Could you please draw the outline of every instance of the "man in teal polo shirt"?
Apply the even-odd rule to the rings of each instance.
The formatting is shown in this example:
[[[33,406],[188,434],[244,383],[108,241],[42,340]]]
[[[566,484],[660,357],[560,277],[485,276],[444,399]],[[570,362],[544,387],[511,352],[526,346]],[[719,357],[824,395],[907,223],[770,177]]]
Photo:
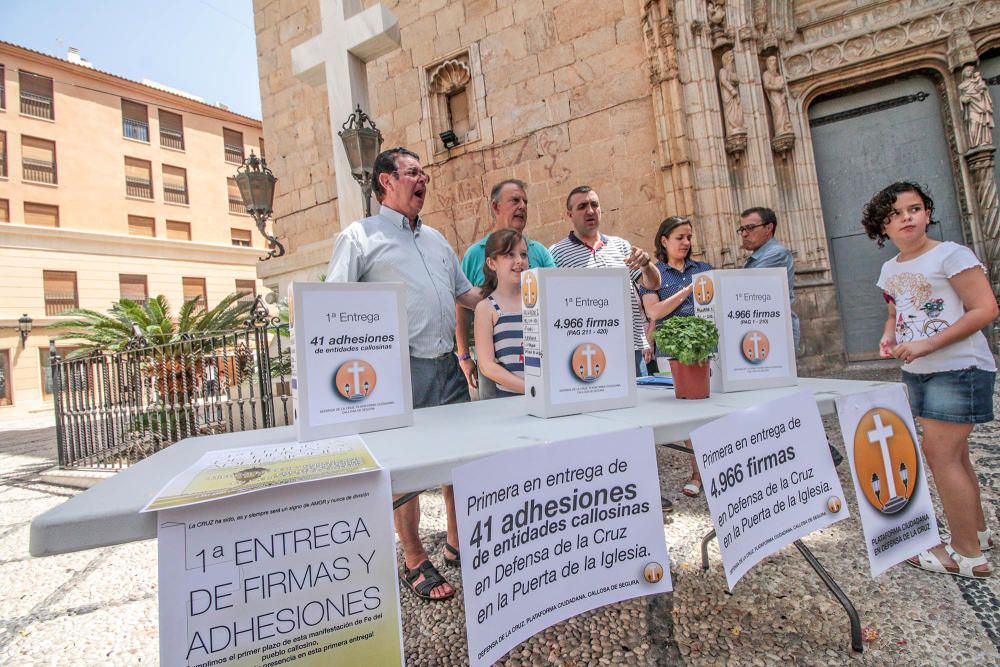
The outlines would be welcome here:
[[[490,197],[490,211],[494,220],[493,231],[508,228],[524,233],[528,215],[528,202],[525,183],[517,179],[507,179],[492,186]],[[457,319],[456,340],[460,363],[470,388],[478,388],[480,398],[492,398],[495,394],[495,386],[486,378],[478,378],[477,368],[469,352],[468,333],[472,312],[459,306],[456,310]],[[467,249],[461,264],[463,272],[474,286],[480,286],[484,281],[483,268],[485,260],[485,247],[489,234]],[[528,239],[529,268],[543,268],[556,266],[551,255],[544,244]]]

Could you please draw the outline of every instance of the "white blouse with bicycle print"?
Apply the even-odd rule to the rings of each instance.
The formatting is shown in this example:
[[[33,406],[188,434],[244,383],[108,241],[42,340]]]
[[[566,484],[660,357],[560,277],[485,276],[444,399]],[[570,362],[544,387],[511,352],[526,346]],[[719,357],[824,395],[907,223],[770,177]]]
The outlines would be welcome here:
[[[985,272],[985,268],[970,248],[946,240],[918,257],[907,261],[900,261],[897,256],[883,264],[877,284],[896,306],[896,342],[900,343],[927,338],[935,335],[959,319],[964,313],[963,304],[948,279],[965,270],[976,267]],[[910,373],[931,373],[975,367],[989,371],[996,371],[996,365],[983,332],[976,331],[973,335],[906,364],[903,369]]]

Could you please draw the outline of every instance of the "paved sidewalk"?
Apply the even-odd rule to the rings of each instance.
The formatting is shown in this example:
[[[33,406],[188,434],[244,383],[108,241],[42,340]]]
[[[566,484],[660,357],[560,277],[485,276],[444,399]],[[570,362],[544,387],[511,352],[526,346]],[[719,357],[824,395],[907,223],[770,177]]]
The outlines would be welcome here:
[[[704,497],[689,499],[679,493],[688,470],[683,456],[660,449],[658,459],[664,488],[677,509],[665,518],[664,528],[674,565],[675,594],[612,605],[556,625],[516,648],[500,665],[766,665],[784,663],[798,665],[1000,665],[1000,575],[984,583],[930,575],[899,565],[873,581],[869,576],[860,525],[852,518],[804,539],[856,604],[864,626],[875,628],[881,635],[861,656],[849,650],[847,617],[793,547],[784,550],[757,566],[728,595],[717,550],[713,545],[709,572],[700,571],[699,539],[710,527]],[[0,422],[0,665],[132,665],[157,663],[156,551],[152,541],[39,559],[27,556],[29,521],[79,491],[38,482],[37,473],[54,464],[54,431],[49,418]],[[408,665],[466,665],[462,599],[434,605],[421,604],[404,592],[402,597]],[[975,430],[972,447],[989,518],[995,529],[1000,491],[1000,426],[993,424]],[[443,544],[444,510],[437,493],[424,496],[426,544],[437,561]],[[898,370],[878,365],[843,372],[837,377],[897,379]],[[833,420],[827,419],[828,438],[840,448],[840,434]],[[845,488],[851,483],[846,463],[839,471]],[[852,492],[847,494],[853,518],[858,515]],[[459,584],[456,571],[443,569],[444,574]]]

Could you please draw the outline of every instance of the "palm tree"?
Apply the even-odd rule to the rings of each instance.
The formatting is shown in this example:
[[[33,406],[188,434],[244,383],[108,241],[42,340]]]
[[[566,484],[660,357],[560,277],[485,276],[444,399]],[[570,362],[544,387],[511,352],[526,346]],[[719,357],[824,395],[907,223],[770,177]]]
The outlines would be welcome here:
[[[189,337],[230,331],[240,328],[249,317],[252,304],[246,303],[244,293],[231,293],[210,309],[198,309],[199,296],[185,301],[176,319],[172,316],[170,304],[162,294],[141,304],[125,298],[115,302],[105,315],[91,309],[75,309],[64,312],[63,318],[48,327],[61,330],[55,337],[58,341],[70,339],[84,344],[69,354],[70,358],[90,355],[96,351],[120,351],[138,337],[144,338],[149,346],[160,346],[177,342]]]

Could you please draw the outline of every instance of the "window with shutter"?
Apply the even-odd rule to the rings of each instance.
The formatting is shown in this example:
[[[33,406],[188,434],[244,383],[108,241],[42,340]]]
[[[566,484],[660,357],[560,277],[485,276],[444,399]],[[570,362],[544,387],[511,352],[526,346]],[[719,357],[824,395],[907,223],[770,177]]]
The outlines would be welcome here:
[[[225,158],[226,162],[237,164],[242,164],[244,159],[243,136],[241,132],[223,128],[224,150]]]
[[[168,239],[181,240],[189,241],[192,239],[190,223],[186,222],[168,220],[166,223],[166,235]]]
[[[149,143],[149,132],[148,111],[146,105],[122,99],[121,103],[122,113],[123,137]]]
[[[57,206],[42,204],[38,203],[24,202],[24,224],[45,227],[59,227],[59,212]]]
[[[128,231],[129,235],[145,237],[155,237],[155,218],[130,215],[128,217]]]
[[[10,222],[9,205],[9,200],[5,199],[0,199],[0,222]]]
[[[147,280],[147,276],[136,274],[119,274],[120,298],[124,299],[128,299],[140,304],[145,303],[148,297]]]
[[[206,286],[206,282],[204,278],[183,277],[182,281],[184,300],[186,302],[197,297],[199,300],[195,310],[201,310],[206,308],[207,301]]]
[[[182,168],[167,165],[163,165],[163,177],[164,201],[169,203],[188,204],[188,195],[186,181],[186,170]]]
[[[76,272],[58,271],[43,271],[43,284],[45,307],[45,314],[49,316],[58,315],[70,309],[78,308],[77,277]]]
[[[235,178],[229,177],[227,181],[229,212],[246,215],[248,213]]]
[[[42,183],[57,184],[56,153],[55,143],[44,139],[26,136],[22,136],[22,175],[24,180]]]
[[[153,188],[151,178],[151,162],[129,157],[125,157],[125,169],[126,191],[127,196],[145,199],[153,199]]]
[[[20,110],[22,114],[47,119],[54,119],[53,79],[20,69],[19,74],[20,104]]]
[[[7,160],[7,150],[6,131],[0,131],[0,177],[8,177]]]
[[[251,231],[237,228],[231,228],[231,241],[233,246],[251,247]]]
[[[158,113],[160,132],[160,145],[164,147],[180,150],[184,150],[183,120],[181,115],[159,109]]]

